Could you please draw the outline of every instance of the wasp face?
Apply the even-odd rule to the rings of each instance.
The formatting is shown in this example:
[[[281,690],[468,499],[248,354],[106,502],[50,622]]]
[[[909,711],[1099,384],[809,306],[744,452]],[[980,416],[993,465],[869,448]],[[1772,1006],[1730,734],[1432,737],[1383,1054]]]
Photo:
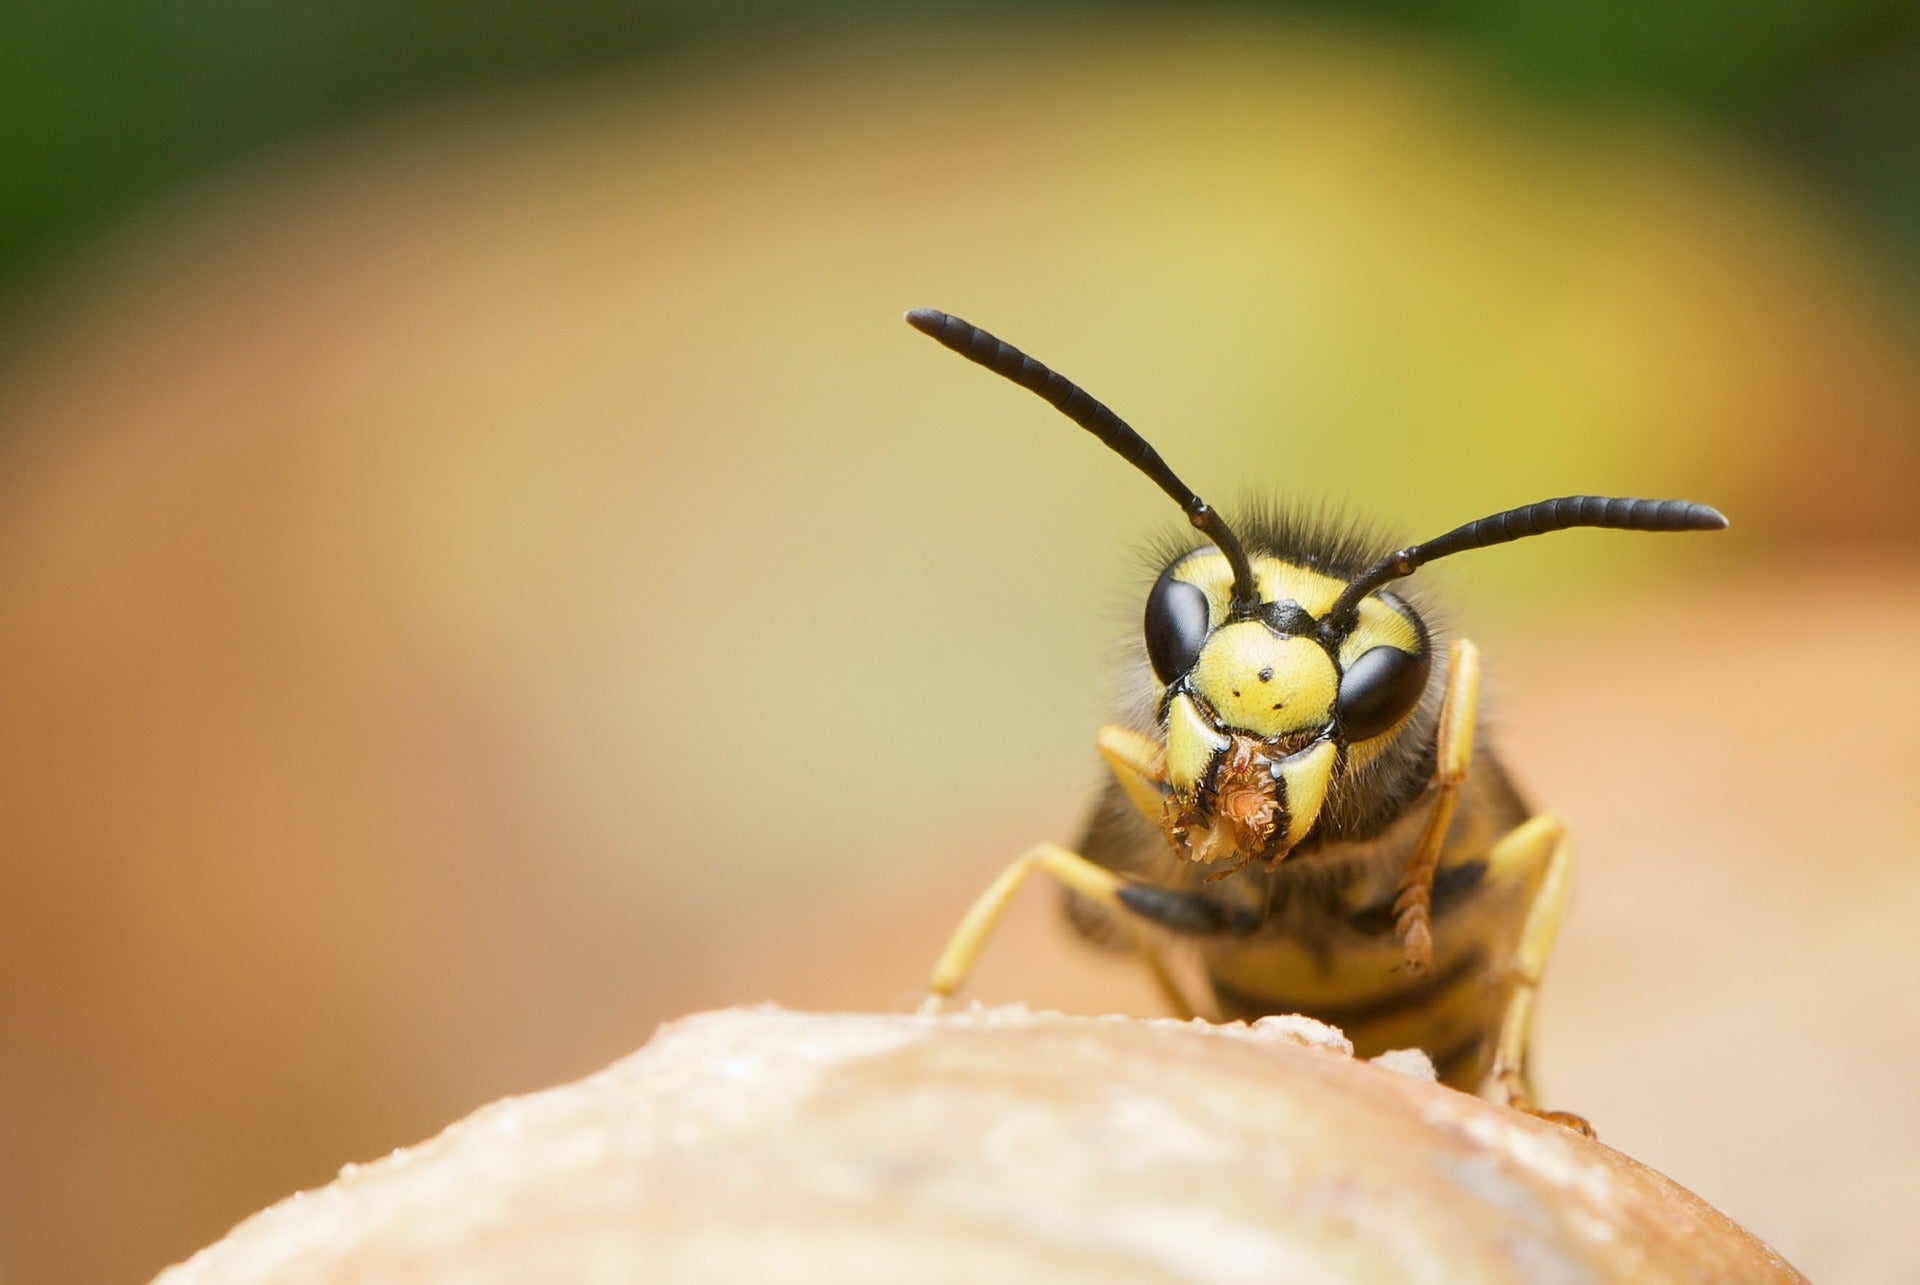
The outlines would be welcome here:
[[[1427,631],[1411,608],[1389,593],[1366,598],[1346,632],[1329,636],[1320,625],[1347,582],[1273,557],[1253,559],[1262,599],[1253,615],[1238,619],[1230,609],[1231,571],[1225,558],[1205,549],[1181,558],[1163,572],[1147,601],[1145,628],[1148,655],[1159,682],[1169,792],[1164,823],[1176,851],[1198,863],[1232,860],[1231,870],[1259,857],[1275,865],[1311,834],[1351,759],[1369,759],[1399,730],[1418,705],[1430,678]]]

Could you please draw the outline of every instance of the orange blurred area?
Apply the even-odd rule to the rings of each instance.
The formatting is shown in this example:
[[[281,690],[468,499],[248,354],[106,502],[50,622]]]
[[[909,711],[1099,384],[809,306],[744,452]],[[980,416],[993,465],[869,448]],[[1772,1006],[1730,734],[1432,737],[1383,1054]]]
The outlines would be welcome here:
[[[1057,364],[1143,429],[1201,493],[1325,496],[1418,537],[1504,506],[1566,492],[1690,495],[1734,517],[1715,540],[1569,534],[1463,560],[1432,577],[1489,659],[1496,737],[1531,795],[1573,823],[1580,885],[1543,1002],[1540,1065],[1549,1098],[1743,1221],[1816,1279],[1884,1279],[1912,1266],[1899,1213],[1920,1196],[1919,1018],[1904,979],[1920,961],[1915,638],[1920,631],[1920,345],[1878,262],[1815,202],[1747,160],[1639,119],[1544,118],[1476,88],[1429,54],[1312,28],[1182,24],[792,47],[556,96],[442,111],[339,138],[155,215],[19,318],[0,352],[0,1282],[88,1281],[150,1274],[274,1198],[432,1131],[485,1100],[589,1072],[689,1009],[745,1001],[884,1009],[911,995],[961,905],[1025,842],[1070,837],[1097,777],[1091,746],[1116,640],[1137,625],[1141,539],[1178,521],[1162,496],[1045,408],[939,351],[899,322],[907,306],[952,308]],[[1074,943],[1032,892],[986,958],[975,993],[1073,1009],[1153,1010],[1143,977]]]

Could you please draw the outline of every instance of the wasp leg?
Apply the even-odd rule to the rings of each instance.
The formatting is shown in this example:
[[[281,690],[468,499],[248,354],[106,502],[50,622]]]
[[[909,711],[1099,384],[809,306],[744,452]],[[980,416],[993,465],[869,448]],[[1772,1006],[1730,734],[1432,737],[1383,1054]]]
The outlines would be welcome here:
[[[1534,1001],[1558,930],[1570,883],[1571,849],[1563,823],[1556,816],[1544,815],[1530,819],[1503,837],[1488,856],[1488,882],[1511,886],[1535,885],[1507,976],[1513,988],[1501,1021],[1494,1056],[1482,1091],[1495,1100],[1593,1137],[1593,1130],[1584,1118],[1571,1113],[1541,1110],[1534,1101],[1527,1065]]]
[[[1130,882],[1080,855],[1055,844],[1041,842],[1013,861],[975,901],[954,931],[937,962],[927,985],[930,1008],[952,995],[965,981],[1014,896],[1032,873],[1042,871],[1065,887],[1115,914],[1116,921],[1124,923],[1126,908],[1119,894]],[[1145,941],[1133,940],[1130,944],[1139,951],[1155,981],[1174,1010],[1190,1018],[1194,1010],[1180,992],[1158,951]]]
[[[1413,974],[1423,974],[1432,967],[1432,945],[1430,922],[1433,883],[1441,852],[1472,757],[1479,673],[1478,649],[1471,642],[1461,639],[1451,644],[1446,688],[1439,721],[1435,775],[1431,784],[1435,800],[1398,885],[1394,907],[1396,926],[1403,947],[1405,967]]]
[[[1113,776],[1137,811],[1151,824],[1158,827],[1162,822],[1168,790],[1166,779],[1164,747],[1135,731],[1116,725],[1106,725],[1096,734],[1096,746]]]
[[[1163,1001],[1178,1020],[1191,1022],[1198,1016],[1197,1011],[1188,999],[1168,966],[1163,953],[1148,943],[1140,942],[1138,946],[1145,964]]]
[[[1140,955],[1164,1001],[1184,1021],[1197,1015],[1168,966],[1162,950],[1133,926],[1136,916],[1155,922],[1157,909],[1183,923],[1199,912],[1214,932],[1211,904],[1169,910],[1164,902],[1182,896],[1168,891],[1144,913],[1127,894],[1153,894],[1163,891],[1136,884],[1059,845],[1041,843],[1028,850],[1007,867],[968,910],[940,956],[928,985],[928,1007],[936,1007],[963,984],[1011,901],[1028,876],[1037,869],[1049,874],[1063,887],[1111,913],[1130,947]],[[1116,781],[1141,815],[1156,825],[1161,821],[1166,791],[1163,747],[1137,732],[1113,724],[1101,728],[1095,743]]]

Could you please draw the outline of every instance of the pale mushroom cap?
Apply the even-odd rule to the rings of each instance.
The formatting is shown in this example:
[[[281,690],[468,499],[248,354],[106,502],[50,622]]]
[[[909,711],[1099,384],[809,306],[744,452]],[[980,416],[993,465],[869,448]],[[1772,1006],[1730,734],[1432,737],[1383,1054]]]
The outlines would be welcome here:
[[[584,1081],[487,1107],[438,1136],[265,1211],[160,1280],[166,1285],[248,1281],[315,1282],[1088,1280],[1093,1281],[1794,1281],[1802,1278],[1766,1246],[1682,1188],[1601,1144],[1429,1082],[1416,1056],[1389,1068],[1353,1061],[1339,1032],[1299,1018],[1228,1027],[979,1009],[936,1017],[801,1014],[767,1008],[706,1013],[665,1026],[643,1050]]]

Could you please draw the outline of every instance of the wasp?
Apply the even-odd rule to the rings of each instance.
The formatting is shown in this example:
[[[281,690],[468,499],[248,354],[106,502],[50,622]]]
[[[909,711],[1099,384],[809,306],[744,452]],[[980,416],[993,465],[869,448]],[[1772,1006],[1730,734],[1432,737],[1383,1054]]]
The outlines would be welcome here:
[[[958,990],[1019,887],[1037,872],[1064,887],[1071,922],[1087,938],[1137,954],[1176,1014],[1234,1021],[1297,1012],[1342,1028],[1362,1057],[1404,1047],[1426,1050],[1442,1082],[1585,1131],[1580,1117],[1537,1109],[1528,1078],[1529,1029],[1536,995],[1566,899],[1571,857],[1563,821],[1526,804],[1478,725],[1479,652],[1467,638],[1445,639],[1407,578],[1442,557],[1575,527],[1662,532],[1724,529],[1727,520],[1710,506],[1682,501],[1569,496],[1477,518],[1426,542],[1396,548],[1360,530],[1281,509],[1255,510],[1232,525],[1183,483],[1138,432],[1075,384],[981,328],[926,308],[906,314],[915,329],[1039,396],[1139,469],[1181,507],[1197,534],[1171,547],[1149,592],[1120,715],[1095,737],[1110,777],[1077,849],[1039,842],[1016,858],[969,908],[944,949],[927,984],[933,1006]]]

